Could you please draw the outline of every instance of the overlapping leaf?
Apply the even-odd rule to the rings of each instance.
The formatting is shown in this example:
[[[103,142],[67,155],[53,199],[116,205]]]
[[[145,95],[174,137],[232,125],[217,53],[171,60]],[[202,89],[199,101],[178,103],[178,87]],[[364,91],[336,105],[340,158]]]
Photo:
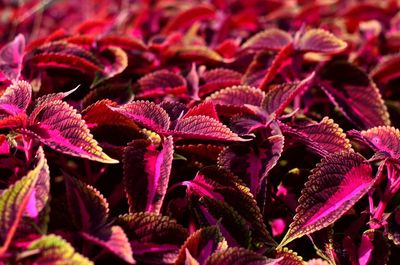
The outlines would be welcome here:
[[[128,200],[130,207],[130,212],[136,212],[145,211],[159,213],[161,208],[168,185],[173,156],[173,141],[171,136],[164,138],[161,148],[159,149],[149,141],[143,140],[135,140],[126,147],[124,154],[124,182]]]
[[[292,42],[292,37],[286,32],[275,28],[271,28],[258,33],[250,38],[246,42],[242,44],[241,49],[261,50],[280,50],[288,44]]]
[[[318,52],[332,54],[338,53],[346,49],[347,43],[338,38],[331,33],[322,29],[311,29],[302,34],[298,41],[295,45],[298,50],[305,52]]]
[[[400,158],[400,131],[394,127],[384,126],[378,126],[380,127],[375,127],[365,131],[361,131],[361,135],[372,148],[377,152],[382,152],[387,155],[393,158],[398,159]]]
[[[141,91],[138,96],[144,98],[142,97],[158,96],[156,95],[162,96],[165,94],[174,93],[176,94],[184,92],[186,88],[186,80],[181,76],[173,72],[165,70],[161,70],[154,72],[147,75],[138,80],[138,83],[140,87]]]
[[[308,125],[302,126],[291,127],[283,123],[279,124],[284,134],[286,134],[303,143],[309,148],[318,154],[324,157],[332,153],[346,151],[351,151],[352,149],[351,145],[349,141],[341,128],[331,119],[325,117],[318,123],[312,123]]]
[[[220,122],[214,119],[207,116],[201,115],[197,115],[178,120],[173,132],[174,135],[184,138],[188,138],[206,140],[232,141],[246,141],[246,139],[240,138],[237,134],[233,132],[226,126]]]
[[[49,146],[53,149],[63,153],[79,157],[85,158],[104,163],[118,163],[118,161],[107,156],[90,133],[85,122],[77,112],[77,111],[66,103],[60,100],[47,100],[38,107],[41,111],[35,115],[30,117],[32,126],[29,128],[42,143]]]
[[[382,97],[378,89],[373,82],[368,77],[364,71],[345,61],[338,61],[329,63],[321,70],[319,83],[333,102],[343,113],[346,117],[356,125],[364,129],[382,125],[390,125],[389,115],[382,99]]]
[[[302,236],[319,230],[330,225],[337,220],[344,214],[359,200],[367,193],[374,183],[371,167],[361,155],[352,152],[333,154],[323,159],[313,171],[302,192],[293,222],[291,224],[289,230],[280,244],[282,246],[287,244],[293,240]]]
[[[37,158],[37,163],[34,169],[28,172],[27,175],[3,191],[0,196],[0,237],[2,245],[0,249],[0,256],[4,255],[10,245],[13,238],[17,230],[22,217],[25,213],[29,216],[35,218],[46,202],[48,197],[48,190],[49,182],[47,164],[42,150],[39,150]],[[38,181],[40,181],[38,186]]]
[[[66,241],[59,236],[51,234],[42,237],[34,241],[28,246],[27,250],[30,251],[38,252],[34,259],[34,264],[60,264],[83,265],[94,265],[94,263],[85,257],[75,251],[73,247]]]
[[[246,104],[257,106],[260,106],[262,101],[264,97],[264,92],[254,87],[248,86],[238,86],[228,87],[222,90],[216,92],[206,98],[206,101],[211,101],[216,104],[225,105],[242,106]]]
[[[368,230],[363,233],[360,245],[358,249],[358,261],[360,265],[375,264],[387,264],[389,260],[390,250],[390,245],[387,239],[380,230]]]
[[[28,107],[31,101],[32,93],[32,87],[28,82],[24,81],[19,81],[7,87],[5,92],[1,95],[0,100],[0,118],[2,115],[1,111],[9,115],[17,115],[24,112]]]
[[[114,111],[123,115],[127,117],[146,128],[159,133],[163,132],[169,129],[170,123],[170,119],[166,111],[154,103],[147,101],[137,101],[130,103],[126,104],[118,108],[110,107]]]
[[[0,72],[4,74],[9,80],[13,81],[17,81],[19,78],[21,73],[23,56],[24,56],[25,43],[25,39],[22,34],[18,34],[14,39],[14,40],[4,45],[0,50]]]
[[[193,259],[200,264],[204,264],[206,260],[212,253],[222,251],[226,248],[226,242],[222,236],[217,226],[211,226],[209,227],[201,228],[191,235],[182,246],[176,261],[175,262],[176,265],[184,265],[187,258],[188,251]]]
[[[227,249],[216,253],[210,256],[206,261],[205,265],[243,265],[247,264],[252,265],[272,265],[279,264],[276,259],[270,259],[256,253],[247,249],[238,247],[231,247]]]

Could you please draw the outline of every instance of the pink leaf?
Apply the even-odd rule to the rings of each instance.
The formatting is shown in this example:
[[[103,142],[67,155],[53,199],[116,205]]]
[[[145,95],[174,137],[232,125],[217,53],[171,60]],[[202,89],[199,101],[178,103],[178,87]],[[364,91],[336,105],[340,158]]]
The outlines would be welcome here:
[[[292,37],[286,32],[275,28],[271,28],[258,33],[247,40],[241,47],[242,49],[261,50],[274,50],[278,51],[287,45],[292,42]]]
[[[0,50],[0,70],[8,79],[12,81],[16,81],[19,79],[21,72],[23,56],[24,56],[25,43],[25,39],[22,34],[18,34],[13,41],[3,46]]]
[[[347,43],[338,38],[329,32],[322,29],[312,29],[305,32],[295,44],[296,49],[305,52],[319,52],[324,53],[333,54],[341,52],[347,48]]]
[[[353,152],[333,154],[323,159],[312,172],[312,174],[306,183],[299,201],[299,205],[296,210],[296,214],[290,226],[289,230],[279,246],[285,245],[297,238],[307,235],[326,227],[332,224],[348,211],[349,209],[367,193],[374,183],[372,176],[372,168],[362,156]]]
[[[10,115],[16,115],[21,113],[25,111],[28,107],[31,101],[32,93],[32,87],[28,82],[24,81],[17,81],[8,87],[0,98],[0,111],[3,111]]]

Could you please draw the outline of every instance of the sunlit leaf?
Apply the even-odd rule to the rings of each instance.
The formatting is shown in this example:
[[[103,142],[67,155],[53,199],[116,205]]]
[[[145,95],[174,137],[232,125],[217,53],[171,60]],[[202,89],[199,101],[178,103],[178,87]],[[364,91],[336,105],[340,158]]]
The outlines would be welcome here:
[[[242,49],[261,50],[279,50],[281,49],[292,41],[292,37],[286,32],[275,28],[271,28],[258,33],[247,40],[241,47]]]
[[[106,155],[91,134],[85,122],[77,112],[76,110],[66,103],[60,100],[54,100],[49,102],[45,101],[39,108],[42,110],[34,116],[30,117],[32,126],[28,129],[32,131],[41,142],[55,150],[63,153],[96,161],[104,163],[118,163],[118,161],[111,158]]]
[[[367,193],[374,183],[371,167],[361,155],[352,152],[340,153],[333,154],[323,159],[312,172],[312,174],[306,183],[299,201],[299,205],[296,210],[296,214],[290,226],[289,230],[280,244],[282,246],[287,244],[295,239],[319,230],[328,226],[337,220],[349,210],[359,200]]]
[[[295,44],[295,47],[299,50],[307,52],[318,52],[332,54],[338,53],[346,49],[347,43],[338,38],[331,33],[322,29],[312,29],[306,31]]]

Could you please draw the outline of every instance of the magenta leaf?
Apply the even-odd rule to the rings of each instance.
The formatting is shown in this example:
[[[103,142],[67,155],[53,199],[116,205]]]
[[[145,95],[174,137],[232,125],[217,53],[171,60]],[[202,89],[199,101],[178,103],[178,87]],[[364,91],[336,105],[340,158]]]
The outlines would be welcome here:
[[[366,129],[376,126],[385,125],[390,125],[389,114],[377,87],[364,71],[347,62],[342,61],[330,62],[321,70],[319,83],[331,100],[343,113],[350,121],[361,128]]]
[[[31,125],[29,128],[43,144],[47,145],[55,150],[63,153],[96,161],[104,163],[118,163],[118,161],[113,159],[106,155],[91,134],[84,121],[75,109],[74,109],[66,103],[60,100],[47,100],[37,107],[41,111],[31,118]]]
[[[131,246],[125,233],[123,229],[119,226],[113,226],[109,228],[103,229],[94,236],[84,232],[83,231],[82,236],[88,241],[103,247],[116,255],[122,259],[126,262],[130,264],[135,264],[135,260],[133,259],[133,255],[132,251]]]
[[[314,122],[303,126],[290,127],[289,125],[282,123],[279,124],[284,134],[290,136],[296,141],[302,142],[304,144],[313,151],[318,154],[324,157],[332,153],[338,152],[349,151],[353,151],[350,143],[343,131],[333,120],[328,118],[329,117],[325,117],[318,123]]]
[[[292,42],[292,37],[286,32],[275,28],[271,28],[258,33],[247,40],[241,47],[242,49],[261,50],[274,50],[278,51],[287,45]]]
[[[361,242],[358,251],[358,261],[360,265],[375,264],[387,264],[389,261],[390,249],[390,245],[387,239],[380,230],[368,230],[363,233],[361,238]]]
[[[289,228],[289,230],[280,244],[280,246],[284,246],[295,239],[312,233],[328,226],[332,224],[348,211],[351,207],[367,193],[374,183],[371,166],[367,162],[361,155],[352,152],[333,154],[323,159],[312,172],[312,174],[306,183],[299,201],[299,205],[296,210],[296,214]]]
[[[393,127],[385,126],[378,126],[380,127],[375,127],[365,131],[361,131],[361,135],[364,140],[377,152],[382,152],[395,159],[400,159],[400,134],[399,130]]]
[[[267,176],[270,170],[275,166],[283,151],[284,138],[279,128],[276,123],[272,123],[269,127],[271,129],[263,129],[267,137],[260,145],[242,144],[243,143],[227,146],[220,154],[218,160],[218,165],[233,173],[242,179],[250,189],[252,194],[256,196],[260,188],[260,184]]]
[[[14,40],[4,45],[0,50],[0,71],[10,80],[14,82],[18,80],[20,76],[21,72],[25,46],[25,39],[22,34],[18,34],[14,39]]]
[[[0,116],[2,111],[9,115],[17,115],[24,112],[28,107],[31,102],[32,92],[32,87],[28,82],[24,81],[17,81],[8,87],[0,98]]]
[[[302,34],[298,41],[295,41],[295,45],[296,49],[305,52],[318,52],[330,54],[333,54],[341,52],[347,48],[347,43],[338,38],[331,33],[322,29],[311,29]]]
[[[147,101],[137,101],[130,103],[126,104],[118,108],[110,107],[114,111],[123,115],[129,118],[133,121],[150,130],[160,133],[164,132],[169,129],[170,123],[170,118],[165,110],[159,106],[154,103]]]
[[[146,140],[135,140],[128,144],[124,153],[124,183],[130,208],[130,212],[138,212],[143,211],[159,213],[161,209],[163,201],[168,185],[173,156],[173,138],[171,136],[164,138],[162,145],[159,147]]]
[[[280,85],[275,86],[267,92],[260,106],[269,114],[275,113],[276,117],[280,116],[288,105],[293,101],[296,96],[300,96],[313,84],[315,74],[313,72],[312,74],[300,82],[298,83],[287,83]]]
[[[190,253],[192,259],[196,260],[200,264],[204,264],[207,258],[213,254],[214,252],[218,252],[226,249],[226,242],[223,237],[217,226],[211,226],[209,227],[201,228],[192,234],[185,242],[181,247],[179,254],[175,262],[176,265],[185,265],[185,260],[187,260],[187,253]]]
[[[59,236],[51,234],[45,235],[31,242],[26,250],[33,252],[37,254],[34,259],[34,264],[73,264],[90,265],[94,265],[94,263],[85,257],[75,251],[73,247],[66,241]],[[32,262],[32,260],[29,261]]]
[[[46,179],[47,164],[42,150],[39,148],[37,159],[36,166],[21,179],[10,186],[0,194],[0,240],[1,244],[0,251],[0,257],[4,255],[9,247],[24,214],[31,217],[35,218],[43,206],[47,201],[48,196],[47,191],[49,183],[48,175]],[[38,194],[36,196],[36,190]],[[38,186],[38,181],[40,182]]]
[[[246,139],[240,138],[237,134],[233,132],[226,126],[220,122],[214,119],[207,116],[199,115],[185,118],[178,120],[173,132],[172,132],[174,136],[185,138],[206,140],[229,141],[246,141]]]
[[[279,259],[270,259],[266,257],[244,248],[236,247],[231,247],[224,250],[217,252],[212,255],[206,260],[205,265],[274,265],[278,264]]]

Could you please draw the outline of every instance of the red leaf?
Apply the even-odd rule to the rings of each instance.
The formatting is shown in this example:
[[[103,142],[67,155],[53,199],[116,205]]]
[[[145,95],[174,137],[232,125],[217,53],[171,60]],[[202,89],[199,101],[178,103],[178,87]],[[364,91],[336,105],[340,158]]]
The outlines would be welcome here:
[[[189,109],[189,111],[181,118],[187,118],[189,117],[202,115],[205,116],[212,118],[218,121],[220,119],[219,118],[213,103],[211,101],[208,101],[201,103],[193,108]]]
[[[261,50],[274,50],[278,51],[283,48],[287,45],[292,42],[292,37],[286,32],[275,28],[271,28],[258,33],[247,40],[241,47],[242,49]]]
[[[322,29],[312,29],[305,32],[295,44],[295,49],[305,52],[319,52],[324,53],[333,54],[341,52],[347,48],[347,43],[338,38],[329,32]]]

